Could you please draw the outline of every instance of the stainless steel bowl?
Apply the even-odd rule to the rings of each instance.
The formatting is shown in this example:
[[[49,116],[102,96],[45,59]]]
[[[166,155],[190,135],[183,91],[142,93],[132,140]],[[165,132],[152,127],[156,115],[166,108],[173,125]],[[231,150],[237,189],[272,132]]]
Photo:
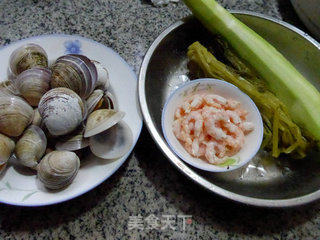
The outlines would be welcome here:
[[[161,127],[161,116],[162,108],[168,96],[178,85],[187,80],[187,59],[186,54],[188,46],[195,41],[209,39],[213,36],[205,30],[198,21],[191,17],[176,23],[164,31],[153,43],[147,53],[142,64],[139,79],[139,98],[144,118],[150,133],[162,151],[173,164],[188,177],[208,190],[227,198],[250,205],[270,207],[284,207],[301,205],[315,200],[320,197],[320,155],[315,153],[307,159],[296,161],[289,159],[276,164],[265,165],[260,162],[265,160],[263,155],[256,158],[247,167],[228,173],[209,173],[193,168],[185,163],[175,155],[164,140]],[[249,12],[232,12],[235,16],[257,32],[285,55],[302,74],[320,89],[320,45],[305,33],[286,23],[263,15]]]
[[[300,18],[306,26],[317,38],[318,39],[320,39],[320,4],[319,0],[291,0],[291,2]]]

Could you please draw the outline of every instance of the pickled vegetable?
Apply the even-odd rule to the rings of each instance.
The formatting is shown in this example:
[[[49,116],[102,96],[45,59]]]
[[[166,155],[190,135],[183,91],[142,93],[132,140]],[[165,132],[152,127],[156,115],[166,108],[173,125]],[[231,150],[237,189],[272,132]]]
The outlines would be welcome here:
[[[194,42],[188,49],[188,57],[190,61],[189,65],[190,71],[194,74],[196,78],[201,78],[206,77],[222,79],[235,85],[248,95],[255,102],[261,113],[264,125],[264,137],[262,145],[271,151],[273,156],[277,157],[282,153],[290,154],[298,158],[302,158],[305,157],[307,149],[312,145],[312,138],[306,132],[304,137],[298,125],[292,120],[285,104],[272,93],[264,83],[264,81],[255,75],[254,71],[247,66],[229,49],[225,46],[226,52],[225,56],[229,61],[233,61],[232,67],[225,64],[220,61],[202,45],[198,42]],[[231,55],[233,60],[229,59]],[[234,68],[235,65],[240,67]]]

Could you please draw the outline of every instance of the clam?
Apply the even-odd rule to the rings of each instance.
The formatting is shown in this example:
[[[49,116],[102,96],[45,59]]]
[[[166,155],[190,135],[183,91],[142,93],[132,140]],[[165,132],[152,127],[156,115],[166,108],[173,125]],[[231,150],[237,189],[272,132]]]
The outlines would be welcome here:
[[[129,151],[131,147],[133,142],[133,138],[131,130],[125,122],[121,121],[115,125],[107,130],[101,133],[94,136],[90,137],[90,149],[94,155],[104,159],[116,159],[121,157]]]
[[[121,111],[117,111],[110,109],[100,109],[91,113],[88,117],[86,125],[85,130],[84,136],[85,138],[93,136],[106,130],[111,127],[117,123],[124,117],[125,113]]]
[[[70,184],[73,180],[77,174],[80,166],[80,161],[78,157],[75,153],[68,151],[52,151],[43,157],[37,168],[38,172],[38,177],[40,181],[44,184],[44,186],[50,189],[60,189]]]
[[[95,89],[96,81],[97,83],[98,73],[95,64],[87,57],[83,55],[77,54],[71,54],[69,55],[80,59],[85,63],[88,68],[92,79],[91,92]]]
[[[119,109],[118,106],[117,102],[114,96],[109,92],[104,92],[104,94],[102,98],[100,100],[96,105],[94,109],[92,110],[103,109],[112,109],[117,110]]]
[[[36,68],[29,69],[25,71],[20,74],[13,80],[16,87],[19,92],[20,95],[24,97],[31,106],[37,106],[41,98],[50,88],[50,84],[51,72],[49,69],[45,68],[40,68],[36,67]]]
[[[114,96],[109,92],[105,92],[104,98],[105,108],[110,109],[118,110],[118,104]]]
[[[15,148],[15,154],[19,162],[23,165],[27,167],[34,168],[38,165],[38,162],[46,151],[47,144],[47,140],[45,135],[41,128],[37,126],[33,125],[26,129],[22,136],[18,141]]]
[[[76,151],[84,148],[89,146],[89,139],[85,139],[83,136],[84,131],[84,127],[80,127],[79,129],[67,136],[63,136],[56,144],[55,147],[57,150],[61,150]]]
[[[91,95],[90,95],[86,101],[87,107],[87,113],[90,114],[95,108],[102,98],[104,94],[103,90],[97,89],[93,91]]]
[[[42,119],[38,110],[38,108],[37,108],[35,109],[34,110],[34,116],[32,121],[32,125],[39,126],[39,128],[42,124]]]
[[[35,67],[48,67],[48,60],[47,55],[44,49],[40,46],[36,44],[31,43],[22,46],[14,51],[11,55],[9,61],[9,70],[13,75],[17,75],[26,70]]]
[[[44,94],[39,103],[38,109],[43,122],[51,135],[56,136],[64,135],[69,133],[76,129],[80,124],[83,120],[86,113],[85,107],[83,102],[81,98],[73,91],[69,89],[65,88],[54,88]]]
[[[32,121],[34,112],[31,106],[26,102],[20,98],[12,96],[13,97],[0,97],[0,132],[6,135],[15,137],[21,135],[25,129]]]
[[[4,171],[7,165],[6,161],[5,163],[0,163],[0,174]]]
[[[7,162],[12,154],[13,150],[14,152],[15,144],[13,140],[12,140],[8,137],[2,134],[0,134],[0,173],[5,169]]]
[[[68,88],[72,90],[77,93],[80,97],[86,99],[92,92],[94,90],[97,79],[97,72],[96,68],[92,62],[86,57],[81,55],[66,55],[57,59],[55,63],[51,67],[52,71],[52,75],[50,84],[52,88],[63,87]]]
[[[109,74],[107,70],[100,62],[92,60],[97,70],[97,77],[96,88],[101,89],[104,91],[106,91],[109,87],[110,83],[109,78]]]
[[[15,86],[12,82],[12,81],[7,80],[5,81],[0,82],[0,94],[1,98],[3,96],[14,96],[18,94],[18,91]]]

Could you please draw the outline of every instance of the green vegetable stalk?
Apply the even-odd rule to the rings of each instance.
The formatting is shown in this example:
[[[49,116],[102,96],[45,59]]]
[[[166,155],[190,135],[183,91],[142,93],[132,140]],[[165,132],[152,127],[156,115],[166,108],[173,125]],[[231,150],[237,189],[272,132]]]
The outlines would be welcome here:
[[[251,65],[266,83],[271,91],[285,104],[291,116],[296,123],[311,135],[316,141],[320,142],[320,94],[314,86],[309,82],[294,68],[290,62],[269,43],[223,8],[214,0],[184,0],[185,4],[191,9],[194,14],[209,30],[222,36],[228,42],[241,58]]]

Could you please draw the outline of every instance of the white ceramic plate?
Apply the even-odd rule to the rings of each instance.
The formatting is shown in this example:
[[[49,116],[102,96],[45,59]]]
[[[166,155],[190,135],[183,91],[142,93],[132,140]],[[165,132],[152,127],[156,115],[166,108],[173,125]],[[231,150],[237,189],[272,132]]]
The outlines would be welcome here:
[[[263,138],[263,122],[259,110],[249,96],[248,96],[235,86],[225,81],[215,79],[205,78],[192,81],[182,85],[170,95],[163,109],[162,116],[162,128],[166,141],[174,152],[184,161],[193,166],[202,170],[213,172],[224,172],[234,170],[246,164],[255,156],[259,149]],[[187,97],[195,93],[203,93],[203,92],[216,94],[226,98],[235,100],[241,103],[241,108],[248,111],[247,121],[252,122],[255,126],[254,130],[245,136],[245,143],[239,152],[230,158],[235,159],[236,163],[229,165],[220,166],[211,164],[201,159],[191,156],[177,139],[174,134],[172,128],[174,120],[174,114],[178,106],[181,106]]]
[[[142,120],[137,99],[137,80],[135,75],[130,66],[115,52],[109,48],[92,40],[78,36],[68,35],[44,35],[18,41],[7,46],[0,48],[0,80],[2,81],[6,79],[9,57],[13,50],[27,43],[36,43],[43,47],[46,51],[50,62],[54,61],[57,57],[70,53],[78,53],[100,62],[108,69],[110,77],[111,89],[119,104],[119,108],[126,113],[124,120],[132,130],[133,136],[133,144],[129,152],[121,158],[112,161],[102,160],[92,156],[85,156],[87,162],[80,169],[78,174],[70,186],[60,191],[51,192],[43,188],[36,176],[31,172],[21,172],[19,168],[10,165],[5,172],[0,175],[0,202],[14,205],[27,206],[40,206],[53,204],[65,201],[76,197],[92,189],[107,179],[122,165],[129,155],[137,141],[141,131],[142,125]]]

